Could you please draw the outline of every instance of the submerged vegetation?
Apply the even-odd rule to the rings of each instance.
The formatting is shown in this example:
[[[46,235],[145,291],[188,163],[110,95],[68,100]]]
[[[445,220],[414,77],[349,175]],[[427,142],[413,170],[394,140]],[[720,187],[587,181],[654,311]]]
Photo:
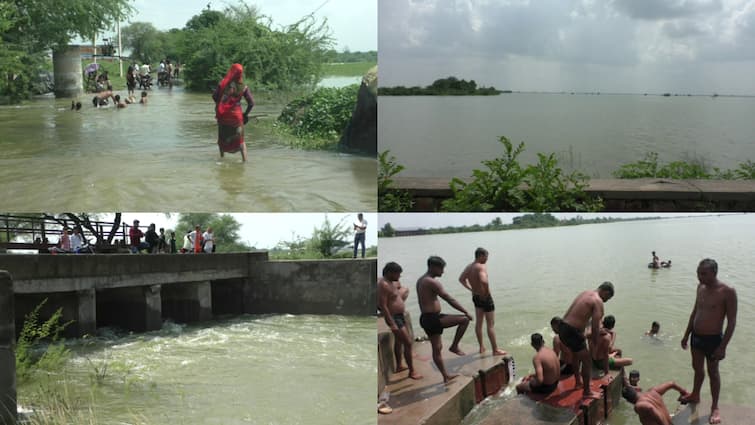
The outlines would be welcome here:
[[[341,135],[348,124],[357,102],[358,85],[351,85],[343,88],[334,88],[326,87],[317,89],[312,93],[298,98],[289,103],[283,110],[277,120],[283,130],[297,137],[289,142],[293,146],[311,149],[336,149]]]
[[[377,90],[379,95],[407,96],[430,95],[497,95],[503,92],[492,87],[477,87],[477,83],[473,80],[468,81],[451,76],[446,78],[436,80],[430,85],[423,88],[417,86],[408,88],[403,86],[391,87],[381,87]]]
[[[755,162],[748,160],[740,164],[738,168],[733,170],[722,170],[718,168],[708,166],[703,160],[681,161],[674,161],[666,163],[659,163],[657,152],[648,152],[644,159],[623,165],[616,171],[612,173],[614,177],[622,179],[651,178],[692,179],[748,180],[755,180]]]

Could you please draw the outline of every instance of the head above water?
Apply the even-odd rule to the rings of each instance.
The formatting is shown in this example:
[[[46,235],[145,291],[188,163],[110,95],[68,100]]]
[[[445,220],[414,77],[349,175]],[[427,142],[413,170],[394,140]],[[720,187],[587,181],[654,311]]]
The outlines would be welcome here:
[[[613,315],[609,315],[604,317],[602,323],[605,328],[610,330],[614,328],[615,324],[615,318]]]
[[[401,266],[398,263],[394,262],[388,262],[384,267],[382,272],[382,276],[387,278],[390,276],[395,276],[396,274],[400,275],[402,271],[403,271]]]
[[[614,295],[614,288],[613,284],[609,281],[605,281],[598,287],[598,291],[601,298],[605,302],[612,298]]]
[[[659,331],[660,327],[660,326],[659,322],[655,321],[653,321],[651,325],[651,330],[653,333],[657,333]]]
[[[540,333],[533,333],[531,336],[531,345],[535,350],[539,350],[544,344],[543,337]]]

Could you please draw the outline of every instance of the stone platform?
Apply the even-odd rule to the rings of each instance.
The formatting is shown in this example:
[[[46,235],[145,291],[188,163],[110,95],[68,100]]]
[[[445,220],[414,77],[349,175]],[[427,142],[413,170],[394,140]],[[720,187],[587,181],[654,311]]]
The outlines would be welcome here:
[[[489,352],[480,356],[472,347],[461,347],[468,355],[458,356],[448,351],[451,335],[444,337],[443,357],[448,373],[461,375],[446,385],[432,360],[432,350],[429,341],[418,341],[413,344],[413,360],[415,368],[424,378],[417,380],[409,379],[407,370],[394,374],[393,337],[382,318],[378,318],[379,383],[378,394],[386,390],[390,393],[389,405],[393,408],[392,414],[378,414],[378,425],[458,425],[476,405],[489,396],[498,394],[510,384],[509,364],[513,359],[507,356],[493,356]],[[575,388],[573,376],[562,379],[556,391],[548,396],[517,396],[504,402],[477,420],[480,425],[543,425],[548,424],[571,425],[595,425],[603,422],[619,400],[623,371],[611,371],[607,376],[594,378],[591,383],[593,390],[603,394],[602,399],[585,401],[581,400],[581,388]]]
[[[703,400],[698,404],[691,404],[686,406],[682,406],[674,416],[672,421],[674,425],[707,425],[709,420],[710,408],[710,400]],[[750,425],[755,424],[755,408],[751,407],[734,406],[722,404],[719,404],[722,425]]]

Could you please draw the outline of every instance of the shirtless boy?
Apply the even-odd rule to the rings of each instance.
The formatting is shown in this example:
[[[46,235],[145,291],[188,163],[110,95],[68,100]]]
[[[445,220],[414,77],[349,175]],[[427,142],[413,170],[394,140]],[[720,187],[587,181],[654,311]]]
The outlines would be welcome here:
[[[401,366],[401,358],[402,350],[409,372],[409,377],[413,379],[419,379],[423,377],[413,368],[412,347],[412,342],[405,324],[405,301],[408,297],[409,289],[401,285],[399,280],[402,270],[401,266],[394,262],[388,262],[382,272],[383,276],[378,281],[378,305],[384,316],[384,320],[395,336],[394,351],[396,363],[396,373],[408,369]]]
[[[554,351],[544,345],[543,336],[538,333],[531,334],[531,346],[535,349],[536,353],[533,358],[533,365],[535,369],[535,373],[524,378],[516,387],[518,393],[524,393],[529,392],[546,395],[551,393],[557,388],[560,377],[560,370],[558,358]]]
[[[468,265],[459,277],[459,281],[464,287],[472,292],[476,315],[475,333],[479,344],[479,353],[483,354],[485,350],[482,331],[483,321],[487,321],[487,333],[494,355],[506,355],[508,352],[498,348],[494,330],[495,306],[489,288],[489,284],[486,264],[488,257],[488,251],[483,248],[477,248],[475,252],[475,261]]]
[[[622,391],[622,396],[628,401],[634,405],[634,410],[638,415],[642,425],[672,425],[671,417],[667,408],[664,403],[663,396],[668,390],[673,388],[680,393],[682,397],[687,396],[687,391],[672,381],[655,386],[647,391],[638,394],[632,387],[625,387]]]
[[[591,343],[591,353],[593,364],[596,368],[602,370],[607,375],[610,369],[616,369],[630,365],[634,362],[631,358],[625,358],[617,356],[616,351],[612,351],[612,346],[614,334],[611,332],[615,324],[615,320],[613,316],[609,315],[603,319],[603,326],[600,331],[597,343]]]
[[[441,336],[445,328],[458,326],[449,351],[461,356],[467,355],[460,350],[458,345],[472,317],[458,302],[447,293],[442,285],[437,279],[443,274],[446,263],[441,257],[431,256],[427,261],[428,271],[418,279],[416,286],[421,313],[420,324],[430,339],[433,352],[433,360],[443,377],[444,382],[447,383],[458,375],[449,375],[445,368],[441,353],[442,347],[442,341]],[[451,315],[441,314],[441,307],[438,297],[442,298],[453,307],[464,314],[462,315]]]
[[[717,275],[718,266],[715,260],[708,258],[700,261],[697,269],[698,285],[695,303],[691,313],[687,327],[681,342],[681,347],[686,351],[689,338],[691,334],[691,355],[694,372],[693,389],[691,393],[680,398],[681,403],[698,403],[700,399],[700,389],[705,378],[704,363],[707,363],[707,370],[710,381],[710,386],[712,401],[709,423],[716,424],[721,422],[718,401],[720,390],[719,362],[725,358],[727,346],[731,339],[736,325],[737,303],[737,297],[735,289],[718,280]],[[727,324],[725,331],[722,335],[724,318]]]
[[[595,290],[584,291],[577,296],[567,311],[559,326],[559,336],[562,342],[572,351],[576,385],[583,384],[583,398],[600,398],[600,393],[592,392],[590,388],[591,368],[592,360],[586,345],[584,330],[591,320],[593,344],[597,345],[597,339],[600,334],[600,326],[604,310],[604,303],[614,296],[614,288],[612,282],[604,282]],[[581,375],[576,373],[581,370]]]

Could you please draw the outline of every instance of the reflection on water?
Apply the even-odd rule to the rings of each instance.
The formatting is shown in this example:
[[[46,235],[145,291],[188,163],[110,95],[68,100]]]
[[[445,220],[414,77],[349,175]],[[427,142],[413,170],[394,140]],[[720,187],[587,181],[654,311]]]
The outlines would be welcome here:
[[[121,111],[111,107],[96,109],[82,96],[83,109],[78,112],[70,111],[70,100],[47,97],[17,106],[0,106],[0,149],[0,197],[6,210],[101,210],[250,211],[321,211],[374,210],[376,206],[376,160],[372,158],[329,152],[313,152],[291,149],[279,144],[275,137],[253,121],[247,125],[245,138],[249,149],[249,163],[243,164],[238,153],[220,158],[215,141],[217,130],[213,114],[213,104],[209,95],[189,93],[175,87],[171,90],[152,90],[148,105],[130,105]],[[274,120],[281,106],[260,104],[251,112],[261,120]]]
[[[78,397],[83,401],[96,400],[93,409],[98,423],[111,424],[134,423],[134,418],[142,418],[138,423],[157,424],[353,424],[375,424],[374,399],[376,368],[374,319],[339,316],[280,315],[276,316],[247,316],[195,326],[166,323],[161,331],[130,335],[103,334],[91,340],[79,340],[70,346],[73,356],[66,369],[72,399]],[[19,387],[19,399],[27,406],[35,385],[32,381]],[[94,367],[102,370],[106,364],[108,369],[99,385],[90,385]]]

